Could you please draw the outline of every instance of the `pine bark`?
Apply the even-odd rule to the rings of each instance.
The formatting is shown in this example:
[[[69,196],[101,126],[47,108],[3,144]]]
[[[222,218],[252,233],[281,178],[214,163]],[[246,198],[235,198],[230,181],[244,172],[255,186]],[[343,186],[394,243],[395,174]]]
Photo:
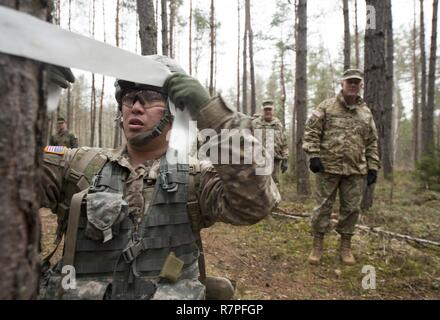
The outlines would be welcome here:
[[[385,6],[385,1],[381,0],[366,0],[366,4],[374,7],[376,11],[376,24],[375,28],[366,28],[365,35],[365,92],[364,99],[373,114],[379,137],[379,153],[382,154],[382,146],[384,139],[384,127],[385,123],[382,118],[384,110],[385,88],[386,83],[385,76],[386,72],[385,59],[385,22],[384,18]],[[374,184],[365,188],[361,205],[362,210],[366,210],[372,207],[374,195]]]
[[[39,281],[39,261],[40,222],[38,211],[40,206],[42,151],[44,145],[47,119],[46,112],[46,85],[45,74],[42,63],[0,53],[0,97],[3,109],[9,112],[0,112],[0,157],[1,161],[0,198],[0,268],[1,272],[0,281],[0,299],[31,299],[36,298]],[[50,14],[49,5],[44,1],[0,0],[0,5],[25,12],[47,21]]]
[[[350,59],[351,51],[350,30],[349,17],[349,13],[348,0],[343,0],[343,6],[344,28],[344,70],[346,70],[350,68],[351,63]]]
[[[302,140],[304,132],[307,115],[307,0],[298,0],[298,22],[296,30],[296,59],[295,82],[295,108],[297,117],[296,142],[296,159],[297,191],[298,195],[308,196],[310,194],[309,177],[309,172],[307,164],[307,158],[305,153],[302,149]]]
[[[154,11],[154,4],[152,0],[137,0],[137,11],[139,19],[139,34],[141,46],[141,55],[150,55],[157,54],[157,28]]]
[[[435,79],[436,65],[437,43],[437,20],[438,4],[438,0],[433,0],[433,11],[432,20],[431,43],[429,63],[428,81],[427,98],[427,102],[425,116],[424,120],[422,124],[423,130],[423,155],[432,155],[433,151],[434,143],[434,116],[435,94],[435,85],[436,77]]]
[[[167,56],[169,55],[169,48],[168,27],[168,19],[167,0],[161,0],[161,16],[162,28],[161,32],[162,36],[162,55]]]

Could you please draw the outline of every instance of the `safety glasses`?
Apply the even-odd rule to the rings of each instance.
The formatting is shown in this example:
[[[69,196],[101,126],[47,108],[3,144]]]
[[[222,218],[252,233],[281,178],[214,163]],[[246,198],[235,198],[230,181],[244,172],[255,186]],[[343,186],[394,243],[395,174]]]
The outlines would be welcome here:
[[[150,109],[158,106],[151,102],[162,102],[166,103],[164,97],[160,93],[149,90],[139,90],[137,91],[132,91],[127,93],[123,95],[121,101],[124,106],[131,109],[137,100],[142,105],[144,109]]]

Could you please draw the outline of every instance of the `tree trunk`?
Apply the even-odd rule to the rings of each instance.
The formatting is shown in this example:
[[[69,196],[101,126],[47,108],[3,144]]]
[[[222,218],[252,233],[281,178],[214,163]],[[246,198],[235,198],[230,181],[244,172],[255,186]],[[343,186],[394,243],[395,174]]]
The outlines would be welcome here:
[[[281,61],[280,66],[280,78],[281,98],[280,96],[281,103],[280,107],[281,111],[281,120],[284,130],[286,130],[285,113],[286,94],[285,73],[285,60],[284,62],[285,56],[285,51],[284,44],[281,49],[280,56]]]
[[[379,139],[378,143],[380,154],[382,154],[382,147],[384,139],[384,123],[382,116],[384,110],[385,88],[386,83],[385,78],[386,71],[385,62],[385,23],[384,18],[385,2],[382,0],[366,0],[366,4],[375,8],[376,12],[376,24],[375,28],[367,27],[365,33],[365,84],[365,101],[372,112],[377,128]],[[373,203],[374,189],[375,184],[365,188],[361,206],[363,210],[370,209]]]
[[[305,153],[302,149],[302,142],[307,115],[307,0],[298,0],[298,21],[296,31],[296,59],[295,82],[295,108],[297,113],[296,148],[296,153],[297,161],[296,165],[297,181],[297,194],[307,196],[310,194],[309,179],[309,172],[307,164],[307,158]]]
[[[192,4],[192,0],[190,0],[190,6],[189,25],[189,74],[192,75],[192,11],[193,13]]]
[[[343,6],[344,28],[344,70],[346,70],[350,68],[351,63],[350,58],[351,49],[350,32],[349,17],[349,13],[348,0],[343,0]]]
[[[412,45],[413,83],[413,112],[412,126],[413,130],[412,135],[414,155],[413,154],[414,164],[416,164],[419,159],[421,142],[420,139],[420,116],[419,93],[419,72],[417,54],[417,38],[416,15],[416,0],[414,0],[414,17],[412,35]]]
[[[360,47],[359,43],[360,39],[359,37],[358,22],[358,11],[357,0],[355,0],[355,52],[356,64],[355,66],[358,70],[360,67]]]
[[[428,82],[427,99],[427,103],[425,115],[425,118],[422,125],[423,127],[423,155],[432,155],[433,151],[434,143],[434,115],[435,93],[435,81],[436,63],[437,41],[437,22],[438,0],[433,0],[432,32],[431,33],[431,43],[429,65]]]
[[[243,75],[242,88],[243,92],[242,97],[242,109],[244,114],[249,114],[248,110],[247,83],[247,47],[248,31],[247,16],[245,13],[245,26],[243,42]],[[245,7],[247,4],[247,2],[245,2]]]
[[[209,92],[212,97],[214,94],[213,76],[214,72],[214,31],[215,27],[214,22],[214,17],[215,11],[214,0],[211,0],[210,11],[210,71],[209,88]]]
[[[254,65],[253,42],[253,35],[251,19],[251,7],[250,0],[246,0],[246,12],[247,18],[246,20],[248,25],[249,47],[249,53],[250,73],[251,95],[251,115],[254,115],[256,112],[256,93],[255,74]]]
[[[1,207],[0,224],[0,269],[2,273],[0,283],[0,299],[29,299],[36,298],[39,281],[39,257],[40,223],[38,212],[40,205],[42,149],[45,141],[46,109],[46,86],[42,63],[0,53],[0,96],[3,110],[9,111],[0,113],[0,157],[1,161],[0,200]],[[47,21],[50,13],[47,2],[39,1],[12,1],[0,0],[0,5],[18,9]]]
[[[386,89],[385,87],[384,107],[384,111],[382,115],[382,121],[384,121],[383,129],[382,158],[384,177],[390,180],[393,172],[393,151],[392,124],[393,102],[394,78],[394,43],[393,38],[392,15],[392,11],[391,0],[385,0],[385,45],[386,43],[385,51],[386,67],[385,81]]]
[[[421,130],[420,134],[421,136],[420,155],[425,154],[425,146],[424,139],[426,135],[426,130],[425,126],[427,123],[427,111],[426,94],[427,80],[426,61],[425,38],[424,11],[424,4],[423,0],[420,0],[420,52],[421,74],[421,94],[420,101],[421,123]]]
[[[121,130],[120,129],[120,123],[119,118],[120,120],[121,114],[119,110],[118,110],[114,128],[115,128],[114,132],[113,147],[116,148],[120,145]],[[115,31],[115,39],[116,47],[119,47],[120,41],[119,33],[120,27],[120,21],[119,17],[120,11],[120,0],[117,0],[116,5]],[[138,0],[138,12],[144,11],[139,9],[139,2],[144,3],[144,1],[140,0]],[[142,25],[141,18],[140,16],[140,29],[142,29]],[[142,36],[141,38],[141,48],[142,46]]]
[[[170,0],[169,4],[170,10],[170,14],[169,33],[169,54],[170,58],[174,58],[174,33],[176,18],[176,9],[177,7],[176,0]]]
[[[137,0],[137,9],[139,20],[139,34],[141,46],[141,55],[148,55],[157,54],[157,26],[155,21],[154,12],[154,5],[153,0]]]
[[[105,82],[105,78],[103,74],[102,79],[102,84],[100,100],[99,115],[98,125],[99,137],[99,147],[103,147],[103,140],[102,138],[103,134],[102,129],[103,111],[103,104],[104,94]]]
[[[169,55],[169,50],[168,29],[168,21],[167,4],[167,0],[161,0],[161,16],[162,28],[161,32],[162,36],[162,55],[167,56]]]
[[[92,73],[92,85],[91,89],[90,116],[90,147],[94,147],[95,137],[96,115],[96,95],[95,78],[95,74]],[[95,0],[93,0],[92,3],[92,22],[91,37],[94,38],[95,34]]]
[[[238,39],[237,44],[237,98],[236,103],[237,107],[237,111],[242,111],[240,101],[240,52],[241,48],[240,47],[241,41],[240,34],[241,36],[240,25],[241,20],[240,17],[240,0],[237,0],[237,27],[238,31],[237,35]]]
[[[90,131],[91,129],[90,136],[90,147],[94,147],[95,135],[96,115],[96,95],[95,78],[95,74],[92,74],[92,85],[91,90],[90,111]]]
[[[72,110],[71,95],[71,91],[70,87],[68,88],[67,89],[67,98],[66,113],[67,127],[70,131],[73,126],[72,123],[73,122],[72,115]],[[69,0],[68,5],[68,30],[71,31],[71,0]]]

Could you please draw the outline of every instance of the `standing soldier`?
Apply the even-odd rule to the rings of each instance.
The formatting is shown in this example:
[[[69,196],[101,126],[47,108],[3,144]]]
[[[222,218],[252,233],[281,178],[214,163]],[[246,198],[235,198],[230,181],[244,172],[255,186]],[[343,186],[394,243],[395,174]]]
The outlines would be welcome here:
[[[64,118],[62,117],[58,117],[57,120],[57,132],[56,134],[51,136],[49,143],[50,145],[55,146],[64,146],[70,148],[77,148],[78,144],[77,139],[74,134],[69,132],[67,129],[67,125]]]
[[[266,144],[267,129],[273,130],[274,136],[274,166],[272,176],[278,186],[279,180],[279,174],[280,168],[282,173],[286,172],[288,168],[288,149],[287,138],[282,123],[274,114],[274,110],[275,108],[273,100],[264,100],[262,104],[262,114],[252,121],[252,125],[253,129],[262,129],[262,143],[265,148]]]
[[[336,97],[323,101],[313,112],[307,122],[303,140],[303,148],[310,158],[310,170],[318,175],[316,180],[317,190],[316,194],[317,206],[314,210],[311,222],[314,239],[313,244],[313,249],[308,259],[310,264],[319,264],[322,255],[324,234],[329,232],[331,211],[338,191],[340,200],[340,212],[336,231],[341,235],[340,250],[340,255],[342,262],[348,265],[354,265],[356,261],[351,251],[351,239],[359,216],[362,193],[366,174],[368,186],[375,183],[377,178],[377,172],[380,167],[377,142],[378,138],[372,114],[362,98],[358,95],[362,87],[363,73],[355,68],[344,71],[341,81],[342,90]]]
[[[118,149],[85,148],[71,149],[46,148],[44,168],[43,204],[57,213],[59,220],[59,234],[65,233],[64,258],[57,264],[43,284],[43,298],[82,299],[204,299],[205,287],[199,270],[200,244],[199,231],[219,221],[236,225],[254,224],[267,216],[280,200],[279,192],[270,176],[256,175],[256,162],[231,165],[195,161],[189,164],[170,163],[167,156],[168,144],[167,135],[173,125],[173,118],[167,104],[168,97],[178,107],[187,109],[200,130],[212,128],[220,135],[222,129],[251,128],[250,118],[232,111],[220,97],[211,97],[197,80],[182,73],[172,60],[155,56],[174,73],[168,77],[163,88],[120,80],[116,80],[116,99],[122,115],[121,126],[127,139],[126,143]],[[76,288],[62,288],[62,269],[72,265],[76,273]],[[232,146],[232,153],[244,154],[244,146]]]

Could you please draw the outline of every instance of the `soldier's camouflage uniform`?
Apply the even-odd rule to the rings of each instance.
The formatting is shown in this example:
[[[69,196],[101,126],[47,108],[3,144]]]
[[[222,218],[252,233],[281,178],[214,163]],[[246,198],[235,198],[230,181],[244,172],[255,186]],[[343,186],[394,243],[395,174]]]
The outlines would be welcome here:
[[[256,164],[221,165],[213,165],[209,162],[197,162],[190,173],[199,176],[195,191],[199,208],[198,215],[190,217],[192,231],[211,226],[218,221],[238,225],[249,225],[257,222],[269,214],[272,208],[278,204],[280,200],[278,189],[269,175],[255,175]],[[99,156],[105,159],[106,163],[122,170],[123,199],[128,205],[128,215],[133,218],[133,226],[139,226],[144,218],[148,221],[152,211],[148,210],[157,200],[151,187],[159,177],[160,160],[148,161],[136,168],[130,165],[125,145],[117,150],[100,149]],[[128,296],[134,299],[199,299],[204,297],[205,289],[198,279],[199,275],[197,257],[184,257],[180,257],[185,263],[182,273],[177,282],[163,281],[158,276],[140,272],[140,277],[154,287],[153,293],[139,296]],[[77,157],[87,157],[87,153],[97,149],[82,148],[69,150],[63,155],[45,154],[44,165],[44,192],[43,205],[52,209],[53,212],[60,212],[60,204],[72,170],[71,165]],[[212,128],[218,132],[222,129],[243,128],[251,128],[251,119],[235,112],[228,108],[219,96],[211,99],[207,106],[201,110],[197,120],[199,129]],[[104,274],[81,274],[81,270],[77,270],[77,289],[64,292],[62,299],[100,299],[107,295],[108,287],[114,276],[111,272]],[[50,298],[59,290],[50,284],[59,281],[57,277],[47,280],[42,297]],[[102,265],[106,261],[95,261],[93,252],[77,252],[76,258],[88,254],[87,266],[94,263]],[[154,230],[181,230],[186,225],[167,226],[165,218],[156,216],[164,224]],[[87,194],[87,226],[96,217],[90,217],[88,210],[94,206],[93,201],[88,197],[94,194]],[[96,212],[106,211],[112,199],[97,204]],[[103,244],[101,239],[91,244],[96,247],[104,247],[114,241],[119,241],[117,237]],[[138,257],[148,259],[149,252],[156,254],[153,250],[148,250]],[[160,205],[171,208],[176,205],[169,200]],[[191,249],[191,245],[185,245],[186,250],[192,254],[199,252]],[[178,211],[180,221],[173,221],[174,225],[185,221]],[[184,194],[189,186],[181,180]],[[77,251],[81,241],[90,245],[90,240],[78,240]],[[151,260],[159,266],[163,266],[163,259],[158,261]],[[232,152],[243,153],[242,146]],[[136,259],[130,268],[141,262]],[[89,236],[94,237],[93,232],[89,232]],[[101,235],[98,231],[96,240]]]
[[[263,115],[258,115],[252,122],[253,129],[262,129],[262,143],[265,148],[266,146],[266,130],[268,129],[274,131],[274,166],[272,176],[277,185],[279,181],[278,177],[279,177],[281,161],[288,159],[288,147],[287,138],[283,126],[281,122],[277,117],[273,117],[271,121],[266,121]]]
[[[324,172],[317,173],[316,179],[317,187],[316,197],[318,205],[314,210],[312,218],[312,230],[316,234],[329,232],[331,211],[339,188],[340,200],[340,214],[336,231],[341,234],[352,234],[359,215],[363,186],[368,169],[378,170],[380,166],[377,141],[378,139],[374,120],[371,112],[361,97],[358,97],[355,105],[348,107],[341,93],[334,98],[325,100],[313,111],[306,124],[303,142],[303,148],[310,158],[319,157],[324,167]]]
[[[65,146],[68,148],[76,148],[78,147],[78,143],[77,139],[74,134],[67,131],[67,130],[62,132],[58,132],[50,137],[49,145],[56,146]]]

